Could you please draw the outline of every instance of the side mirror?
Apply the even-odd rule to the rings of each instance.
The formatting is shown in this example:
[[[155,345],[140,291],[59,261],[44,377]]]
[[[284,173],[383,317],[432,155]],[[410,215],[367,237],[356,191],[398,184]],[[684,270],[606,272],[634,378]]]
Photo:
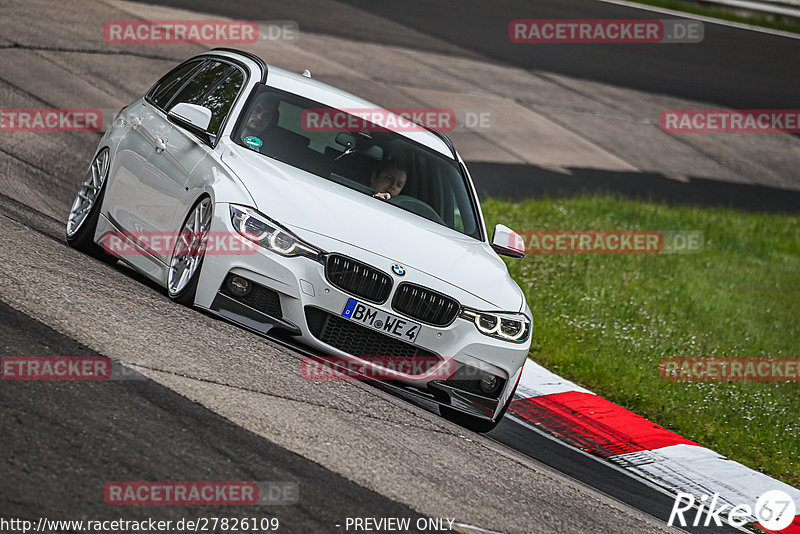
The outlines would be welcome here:
[[[515,258],[522,258],[525,254],[525,245],[524,240],[521,235],[515,232],[509,228],[501,224],[497,224],[494,229],[491,242],[491,246],[497,254]]]
[[[178,103],[169,111],[168,116],[169,119],[193,131],[198,130],[205,133],[210,123],[212,116],[212,112],[207,108],[195,104],[183,103]]]

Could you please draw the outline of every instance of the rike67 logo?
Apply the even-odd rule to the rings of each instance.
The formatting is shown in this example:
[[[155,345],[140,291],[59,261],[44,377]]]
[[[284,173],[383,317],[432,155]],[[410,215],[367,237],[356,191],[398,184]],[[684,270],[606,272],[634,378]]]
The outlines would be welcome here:
[[[742,504],[735,506],[721,501],[719,494],[715,493],[711,497],[704,495],[697,501],[692,494],[680,492],[676,497],[668,522],[668,526],[673,526],[677,519],[677,524],[684,527],[690,524],[695,527],[702,526],[721,526],[725,523],[733,527],[741,527],[748,523],[757,522],[764,528],[772,532],[779,532],[792,524],[797,511],[795,503],[791,496],[780,490],[772,490],[764,493],[756,501],[753,508],[748,504]]]

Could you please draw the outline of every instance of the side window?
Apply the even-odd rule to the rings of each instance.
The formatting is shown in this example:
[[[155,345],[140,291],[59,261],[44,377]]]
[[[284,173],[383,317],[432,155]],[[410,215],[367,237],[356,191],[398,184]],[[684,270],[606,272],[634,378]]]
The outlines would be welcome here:
[[[243,73],[237,68],[211,90],[199,104],[211,110],[212,116],[208,129],[209,132],[215,135],[217,134],[225,118],[228,114],[243,84],[244,80]]]
[[[156,106],[163,109],[167,105],[174,94],[179,90],[183,83],[203,62],[201,61],[193,61],[182,65],[175,69],[163,78],[150,92],[150,98]]]
[[[213,114],[208,129],[209,133],[216,134],[230,109],[244,82],[244,77],[241,70],[229,64],[217,61],[208,61],[194,76],[191,80],[170,103],[170,109],[178,103],[187,103],[200,105],[209,108]]]
[[[194,76],[189,83],[179,92],[177,96],[170,104],[170,108],[179,103],[183,103],[200,104],[203,97],[219,83],[223,78],[233,67],[225,63],[214,61],[208,61]]]

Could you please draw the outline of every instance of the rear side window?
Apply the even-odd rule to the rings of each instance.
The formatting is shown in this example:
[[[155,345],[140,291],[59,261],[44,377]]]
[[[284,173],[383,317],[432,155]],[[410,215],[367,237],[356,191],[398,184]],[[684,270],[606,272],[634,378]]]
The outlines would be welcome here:
[[[204,61],[192,61],[179,66],[162,79],[152,90],[150,94],[152,102],[159,108],[165,108],[169,101],[182,86],[185,81],[192,75]]]

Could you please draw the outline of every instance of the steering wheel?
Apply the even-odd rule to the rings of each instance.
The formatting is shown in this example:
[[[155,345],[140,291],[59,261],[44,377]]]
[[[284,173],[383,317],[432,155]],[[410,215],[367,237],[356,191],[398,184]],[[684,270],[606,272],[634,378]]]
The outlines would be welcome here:
[[[438,223],[445,225],[444,221],[430,205],[414,197],[407,195],[399,195],[388,200],[388,202],[396,205],[406,210]]]

